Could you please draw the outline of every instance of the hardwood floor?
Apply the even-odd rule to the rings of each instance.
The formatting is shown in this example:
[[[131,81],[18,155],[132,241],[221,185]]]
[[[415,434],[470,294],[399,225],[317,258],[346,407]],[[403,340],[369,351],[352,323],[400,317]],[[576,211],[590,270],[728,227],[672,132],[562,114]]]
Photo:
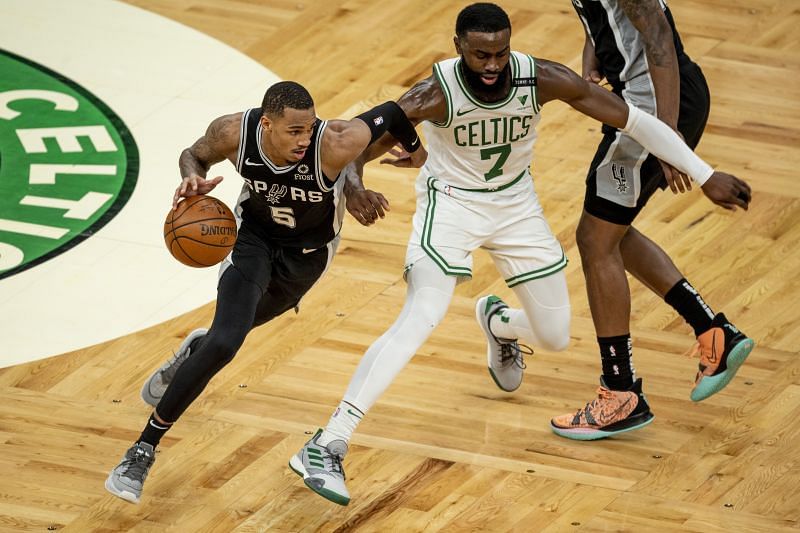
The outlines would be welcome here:
[[[140,383],[191,330],[210,323],[212,305],[128,337],[35,363],[0,369],[0,530],[172,531],[778,531],[800,529],[800,305],[800,186],[796,178],[800,162],[800,4],[797,0],[689,1],[670,3],[688,52],[704,69],[714,98],[709,127],[697,152],[713,165],[747,179],[755,192],[750,212],[729,213],[712,206],[697,190],[685,195],[657,194],[636,226],[663,247],[716,311],[721,309],[759,344],[732,385],[699,405],[688,400],[697,361],[682,357],[694,340],[690,330],[670,308],[636,281],[631,282],[636,369],[643,378],[657,420],[648,428],[603,441],[586,443],[564,440],[550,433],[548,419],[590,400],[600,368],[574,233],[582,204],[584,175],[599,138],[599,125],[557,102],[545,106],[533,169],[537,189],[551,225],[570,258],[567,274],[573,310],[572,342],[565,353],[537,350],[518,393],[501,394],[485,372],[485,341],[472,315],[475,298],[490,291],[515,301],[486,254],[477,252],[473,280],[458,287],[449,315],[359,427],[346,461],[352,503],[344,509],[315,496],[287,467],[287,460],[336,407],[363,352],[393,321],[404,299],[402,264],[414,206],[414,172],[370,165],[366,181],[389,198],[393,211],[375,227],[365,228],[347,220],[342,248],[326,278],[305,298],[301,314],[287,314],[251,334],[235,361],[223,370],[164,440],[141,504],[134,507],[105,493],[102,482],[146,421],[148,410],[138,397]],[[451,56],[454,19],[464,3],[439,1],[131,0],[132,4],[184,23],[235,47],[285,78],[299,81],[312,91],[320,117],[348,117],[369,104],[396,97],[430,71],[432,62]],[[502,1],[513,21],[513,48],[579,68],[583,32],[568,0]]]

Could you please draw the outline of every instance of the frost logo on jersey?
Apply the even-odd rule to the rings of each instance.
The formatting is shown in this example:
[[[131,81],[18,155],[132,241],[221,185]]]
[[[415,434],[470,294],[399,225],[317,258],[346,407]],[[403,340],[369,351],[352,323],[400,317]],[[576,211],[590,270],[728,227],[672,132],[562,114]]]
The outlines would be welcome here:
[[[617,190],[621,193],[625,193],[628,189],[625,167],[617,164],[616,163],[612,163],[611,167],[613,178],[617,183]]]
[[[279,203],[281,198],[286,195],[287,191],[287,186],[285,185],[272,184],[271,188],[267,193],[265,198],[268,203],[274,204]]]
[[[3,191],[0,197],[0,278],[15,274],[48,260],[68,250],[93,235],[120,212],[132,193],[137,180],[139,165],[138,149],[130,132],[120,118],[105,104],[83,87],[61,75],[22,57],[0,50],[0,143],[2,154],[0,161],[0,182]]]
[[[314,179],[313,174],[309,173],[309,169],[308,165],[304,164],[300,164],[297,168],[298,173],[294,173],[294,179],[298,180],[302,180],[309,181]]]

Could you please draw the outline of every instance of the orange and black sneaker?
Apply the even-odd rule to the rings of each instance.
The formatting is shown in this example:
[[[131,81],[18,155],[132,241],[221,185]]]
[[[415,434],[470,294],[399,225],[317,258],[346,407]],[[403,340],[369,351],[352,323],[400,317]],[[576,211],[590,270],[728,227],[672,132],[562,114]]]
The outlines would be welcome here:
[[[653,421],[654,417],[642,392],[642,381],[640,377],[629,389],[624,391],[617,391],[606,388],[601,377],[601,386],[598,390],[598,397],[573,414],[566,414],[553,418],[550,424],[553,431],[560,436],[576,440],[596,440],[644,427]]]
[[[697,342],[689,356],[700,356],[699,370],[696,376],[695,385],[690,395],[692,401],[701,401],[720,391],[731,381],[756,344],[727,320],[723,313],[719,313],[714,317],[711,328],[697,337]]]

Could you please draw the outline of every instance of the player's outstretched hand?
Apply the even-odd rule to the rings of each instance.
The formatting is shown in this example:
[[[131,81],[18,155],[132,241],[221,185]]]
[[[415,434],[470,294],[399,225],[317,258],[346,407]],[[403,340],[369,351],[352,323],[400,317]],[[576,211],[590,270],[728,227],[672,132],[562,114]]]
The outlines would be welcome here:
[[[197,175],[193,175],[185,177],[177,188],[173,197],[172,209],[175,209],[180,198],[208,194],[223,180],[223,176],[218,176],[212,179],[206,179]]]
[[[380,218],[385,218],[385,211],[390,211],[389,202],[381,193],[366,189],[356,191],[348,191],[346,198],[346,207],[349,213],[362,225],[368,226],[376,222]]]
[[[723,172],[715,171],[709,179],[703,184],[702,189],[705,195],[714,203],[726,209],[734,210],[738,207],[747,210],[751,199],[751,190],[748,184],[744,181],[732,175]]]
[[[428,155],[424,146],[422,146],[413,153],[409,153],[397,145],[388,152],[390,154],[394,156],[394,158],[385,158],[380,160],[380,164],[387,164],[404,168],[420,168],[426,161]]]

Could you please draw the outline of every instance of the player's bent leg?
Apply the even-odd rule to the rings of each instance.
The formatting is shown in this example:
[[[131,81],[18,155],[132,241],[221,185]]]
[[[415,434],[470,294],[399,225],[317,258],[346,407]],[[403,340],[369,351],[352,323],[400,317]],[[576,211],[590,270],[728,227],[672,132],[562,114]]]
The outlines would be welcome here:
[[[526,366],[523,357],[534,353],[527,346],[518,344],[519,339],[548,350],[559,351],[566,349],[569,342],[570,320],[569,297],[563,270],[553,274],[517,285],[513,288],[524,309],[510,309],[498,296],[490,295],[479,299],[476,305],[476,317],[487,338],[487,362],[490,374],[496,384],[504,391],[511,392],[520,386]]]
[[[625,234],[620,243],[620,249],[626,270],[644,285],[661,298],[683,277],[671,259],[659,245],[631,226]]]
[[[346,478],[342,464],[351,436],[361,419],[393,381],[444,317],[455,287],[456,279],[443,273],[441,269],[430,260],[426,259],[414,264],[407,276],[408,286],[405,304],[400,314],[389,330],[371,345],[362,358],[351,380],[343,400],[332,416],[326,428],[314,436],[290,461],[289,466],[294,472],[303,477],[306,486],[323,497],[338,504],[347,505],[350,497],[344,482]]]

